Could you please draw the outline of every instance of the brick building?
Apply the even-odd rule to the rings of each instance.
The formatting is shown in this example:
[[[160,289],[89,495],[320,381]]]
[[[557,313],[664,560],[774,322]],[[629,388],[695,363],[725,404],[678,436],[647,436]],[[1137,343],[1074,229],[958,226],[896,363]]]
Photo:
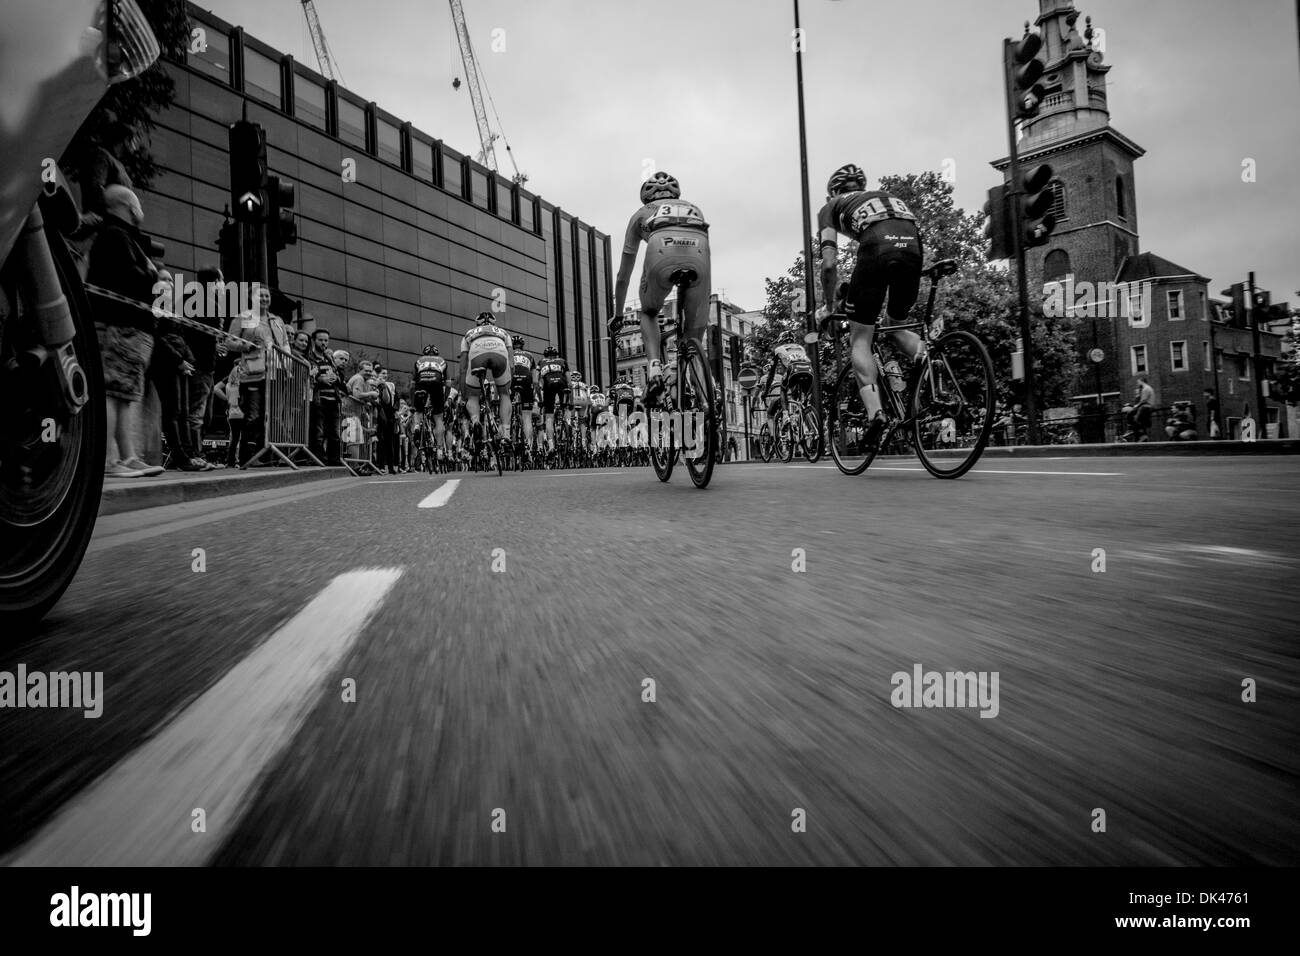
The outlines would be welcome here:
[[[1147,375],[1162,407],[1180,400],[1192,400],[1200,426],[1204,420],[1204,388],[1215,387],[1216,362],[1249,365],[1251,334],[1243,323],[1230,318],[1208,300],[1208,277],[1141,249],[1134,164],[1146,151],[1110,124],[1104,57],[1099,36],[1089,16],[1081,33],[1073,0],[1039,0],[1040,13],[1033,24],[1042,34],[1045,94],[1038,116],[1021,125],[1018,149],[1022,170],[1049,163],[1057,224],[1047,244],[1027,252],[1027,279],[1030,290],[1043,290],[1043,300],[1031,295],[1031,308],[1038,309],[1054,297],[1065,302],[1064,312],[1046,312],[1075,325],[1079,377],[1070,399],[1079,411],[1095,408],[1098,401],[1112,414],[1133,395],[1139,375]],[[1260,353],[1266,366],[1280,353],[1280,337],[1262,332]],[[1221,391],[1221,398],[1238,397],[1240,382],[1234,376]],[[1009,166],[1009,156],[991,164],[1005,174]],[[1277,422],[1277,407],[1266,412],[1265,420]],[[1069,294],[1087,287],[1087,296]]]

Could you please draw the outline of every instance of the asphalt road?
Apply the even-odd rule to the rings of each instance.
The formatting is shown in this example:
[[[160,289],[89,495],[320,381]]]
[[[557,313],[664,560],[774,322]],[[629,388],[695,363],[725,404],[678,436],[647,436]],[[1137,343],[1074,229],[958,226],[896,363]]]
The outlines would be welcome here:
[[[724,465],[703,493],[681,471],[665,486],[647,470],[337,481],[104,517],[80,575],[35,639],[0,649],[0,671],[103,671],[103,715],[93,720],[72,709],[0,709],[0,850],[8,864],[1155,864],[1300,864],[1300,665],[1295,644],[1299,461],[1293,458],[991,460],[958,482],[933,480],[913,462],[895,461],[850,480],[828,465]],[[921,669],[989,674],[983,706],[896,708],[892,675]]]

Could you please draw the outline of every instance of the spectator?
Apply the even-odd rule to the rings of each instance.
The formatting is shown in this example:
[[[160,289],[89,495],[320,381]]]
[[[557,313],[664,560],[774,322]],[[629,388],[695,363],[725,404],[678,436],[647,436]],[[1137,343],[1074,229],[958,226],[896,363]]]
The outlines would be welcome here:
[[[343,464],[341,455],[340,378],[334,355],[329,349],[330,333],[323,329],[316,329],[312,336],[312,347],[307,358],[313,364],[312,375],[313,386],[312,401],[309,411],[311,434],[311,451],[324,463],[331,466],[339,466]]]
[[[381,366],[377,366],[375,387],[378,394],[376,405],[376,427],[378,443],[377,465],[381,471],[394,474],[398,471],[396,418],[397,410],[396,387],[388,378],[388,371]]]
[[[1172,441],[1194,441],[1197,437],[1191,401],[1178,401],[1174,403],[1173,410],[1166,423],[1165,430],[1167,437]]]
[[[115,183],[104,190],[105,214],[90,254],[88,281],[141,304],[137,306],[115,301],[102,301],[96,311],[96,331],[102,353],[108,435],[106,477],[135,477],[161,474],[163,469],[140,460],[133,447],[134,433],[145,388],[145,376],[154,347],[153,334],[155,322],[151,309],[157,273],[144,248],[139,228],[144,216],[138,197],[127,187]]]
[[[374,408],[378,398],[378,392],[374,387],[375,375],[372,362],[364,360],[359,363],[359,369],[348,382],[347,390],[352,403],[353,415],[357,420],[362,436],[359,443],[365,447],[366,451],[365,457],[369,460],[370,439],[373,435]]]
[[[1219,415],[1219,402],[1214,388],[1205,388],[1204,393],[1206,404],[1208,434],[1211,439],[1216,439],[1220,438]]]
[[[193,358],[194,372],[186,378],[185,424],[188,430],[189,447],[197,463],[206,468],[212,467],[203,456],[203,437],[210,421],[215,369],[215,356],[218,337],[192,329],[181,330]],[[194,320],[215,330],[220,330],[225,311],[223,307],[209,308],[209,304],[224,303],[225,285],[220,269],[211,267],[198,270],[196,279],[204,288],[204,306]]]
[[[148,375],[156,390],[159,400],[162,433],[167,443],[169,453],[165,464],[173,469],[192,472],[207,470],[206,464],[196,458],[198,453],[192,449],[188,419],[188,380],[195,372],[194,358],[179,326],[162,319],[155,333],[155,343]],[[171,285],[171,274],[164,271],[159,274],[159,280]]]
[[[399,446],[399,466],[403,472],[409,472],[411,467],[411,434],[412,408],[403,396],[399,401],[399,405],[396,416]]]
[[[300,330],[294,333],[291,348],[292,354],[308,362],[312,338],[308,332]]]
[[[133,190],[133,183],[123,163],[137,148],[138,138],[134,128],[122,121],[113,121],[107,128],[100,145],[89,153],[86,164],[80,174],[83,212],[99,218],[108,214],[108,199],[106,191],[110,186],[117,185]]]
[[[253,309],[231,320],[228,331],[241,338],[237,340],[225,339],[217,347],[218,356],[228,351],[238,355],[239,381],[239,402],[243,415],[243,431],[238,460],[241,468],[264,446],[265,424],[264,420],[265,398],[266,351],[274,342],[270,324],[270,290],[259,287]]]
[[[244,416],[239,403],[239,366],[237,362],[226,379],[216,386],[216,392],[227,404],[226,412],[229,438],[226,459],[226,467],[236,467],[239,461],[238,452],[242,436]]]

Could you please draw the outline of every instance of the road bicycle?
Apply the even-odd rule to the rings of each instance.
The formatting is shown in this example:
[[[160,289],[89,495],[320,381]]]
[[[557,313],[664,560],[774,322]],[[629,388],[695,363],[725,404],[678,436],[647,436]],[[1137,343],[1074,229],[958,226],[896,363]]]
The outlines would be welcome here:
[[[694,485],[702,490],[709,484],[716,464],[717,420],[718,410],[714,396],[714,387],[708,363],[699,339],[682,337],[678,345],[675,373],[665,369],[665,381],[646,395],[645,406],[652,426],[650,437],[650,460],[655,473],[661,482],[669,481],[678,458],[682,457]],[[694,269],[678,269],[669,276],[679,304],[684,303],[686,290],[698,279]],[[684,454],[686,432],[694,438],[694,454]]]
[[[759,434],[759,451],[765,463],[775,457],[786,463],[792,461],[796,447],[801,449],[809,463],[816,463],[822,455],[822,417],[812,399],[811,391],[812,379],[809,373],[793,375],[782,383],[780,394],[774,401],[777,413],[772,417],[777,424],[774,435],[770,421],[764,421]],[[771,404],[761,403],[755,414],[767,415]],[[774,354],[772,360],[780,361]]]
[[[930,474],[939,478],[959,478],[971,469],[981,456],[992,430],[995,395],[992,362],[984,345],[974,334],[961,330],[944,331],[943,321],[932,318],[938,281],[956,272],[956,261],[947,259],[936,262],[921,273],[931,281],[925,314],[921,321],[878,328],[872,344],[872,357],[878,368],[878,388],[887,426],[874,444],[867,441],[868,418],[852,363],[844,366],[830,391],[826,430],[832,458],[845,475],[860,475],[883,450],[902,455],[912,450]],[[897,353],[886,333],[916,329],[923,339],[921,354],[914,360]],[[843,321],[848,317],[837,309],[819,323],[821,331],[830,323]]]
[[[481,438],[474,450],[475,470],[491,470],[494,461],[498,477],[503,474],[503,466],[501,448],[502,437],[501,428],[498,418],[498,396],[496,384],[488,375],[488,368],[480,367],[472,370],[471,374],[478,380],[480,391],[480,410]]]

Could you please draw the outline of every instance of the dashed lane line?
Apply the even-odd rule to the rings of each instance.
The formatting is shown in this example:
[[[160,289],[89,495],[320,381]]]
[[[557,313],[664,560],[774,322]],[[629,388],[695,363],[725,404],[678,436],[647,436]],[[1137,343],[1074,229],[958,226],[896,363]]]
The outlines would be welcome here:
[[[403,572],[399,567],[352,570],[333,579],[315,598],[152,738],[73,800],[29,842],[2,863],[17,866],[202,866],[233,832],[263,770],[271,766],[297,732],[320,695],[339,692],[325,682]],[[204,810],[206,832],[192,832],[193,810]],[[110,690],[105,707],[113,706]]]

